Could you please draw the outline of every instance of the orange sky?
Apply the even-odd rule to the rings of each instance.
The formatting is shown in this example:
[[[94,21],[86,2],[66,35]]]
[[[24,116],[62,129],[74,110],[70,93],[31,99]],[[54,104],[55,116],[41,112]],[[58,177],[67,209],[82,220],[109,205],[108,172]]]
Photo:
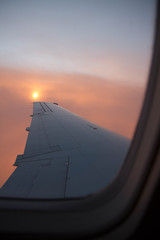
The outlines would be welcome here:
[[[0,178],[0,186],[4,183],[10,174],[14,171],[15,167],[12,166],[16,158],[17,154],[22,154],[24,150],[28,132],[25,132],[25,128],[30,125],[31,118],[29,116],[32,112],[32,95],[35,90],[39,93],[39,101],[58,102],[59,105],[91,121],[121,134],[129,138],[133,136],[134,131],[139,114],[143,98],[144,88],[137,86],[130,86],[119,84],[114,84],[109,81],[97,77],[78,74],[71,74],[59,73],[22,71],[0,68],[0,96],[1,118],[0,159],[1,159]]]

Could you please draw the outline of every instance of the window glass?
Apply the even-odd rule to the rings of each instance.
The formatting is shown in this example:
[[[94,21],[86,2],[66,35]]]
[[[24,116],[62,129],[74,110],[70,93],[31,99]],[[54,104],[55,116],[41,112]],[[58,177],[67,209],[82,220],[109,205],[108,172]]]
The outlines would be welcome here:
[[[156,7],[156,1],[137,0],[133,1],[123,0],[119,1],[91,0],[74,1],[70,0],[38,0],[32,1],[17,0],[13,1],[0,1],[0,105],[1,109],[0,168],[0,188],[16,168],[17,175],[22,179],[20,166],[30,174],[26,181],[28,185],[33,185],[29,195],[25,191],[23,196],[36,197],[46,197],[45,192],[49,191],[47,197],[53,197],[49,189],[60,189],[59,193],[55,193],[54,198],[83,196],[97,191],[113,180],[125,159],[139,116],[144,97],[151,60],[154,32],[154,26]],[[40,141],[39,145],[27,143],[26,156],[22,159],[27,162],[24,169],[24,162],[13,167],[17,154],[23,154],[28,134],[32,133],[32,128],[27,128],[28,132],[23,131],[31,124],[31,118],[27,117],[32,114],[32,101],[45,102],[49,103],[41,103],[41,111],[44,115],[35,124],[35,128],[39,129],[39,135],[35,136]],[[59,111],[57,107],[61,107],[76,114],[74,117],[67,112]],[[48,113],[53,114],[52,119],[56,128],[52,128],[51,120],[47,120]],[[78,119],[77,114],[88,121]],[[32,151],[30,155],[28,150],[31,144]],[[43,156],[34,158],[34,153]],[[33,181],[37,175],[37,186]],[[45,137],[41,136],[40,131],[44,133]],[[13,191],[13,196],[16,192],[16,186]],[[54,176],[50,178],[50,171]],[[51,185],[56,181],[58,185]],[[47,191],[45,183],[49,187]],[[24,189],[23,182],[21,188]]]

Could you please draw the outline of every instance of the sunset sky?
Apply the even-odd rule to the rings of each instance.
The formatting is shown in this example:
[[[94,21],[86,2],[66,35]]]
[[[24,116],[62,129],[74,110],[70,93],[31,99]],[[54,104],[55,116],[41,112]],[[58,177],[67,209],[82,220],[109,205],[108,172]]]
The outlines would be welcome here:
[[[62,107],[66,108],[95,123],[128,137],[132,138],[141,107],[145,90],[151,57],[153,40],[155,13],[155,2],[148,0],[58,0],[0,0],[0,107],[1,111],[0,166],[0,187],[14,170],[13,164],[18,153],[22,155],[27,137],[26,127],[30,125],[31,120],[29,116],[32,112],[33,92],[39,93],[38,101],[58,102]]]

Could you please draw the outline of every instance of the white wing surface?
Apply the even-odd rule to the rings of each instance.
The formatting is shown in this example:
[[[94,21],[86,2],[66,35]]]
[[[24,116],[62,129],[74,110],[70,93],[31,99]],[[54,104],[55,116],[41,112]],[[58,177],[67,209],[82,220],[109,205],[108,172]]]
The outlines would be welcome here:
[[[55,103],[41,102],[34,102],[33,107],[33,112],[31,126],[26,129],[29,133],[27,141],[23,155],[18,155],[15,163],[16,169],[0,190],[0,196],[7,197],[58,199],[65,198],[82,197],[100,190],[113,180],[120,168],[125,158],[130,143],[128,139],[105,129],[94,124],[62,108]]]

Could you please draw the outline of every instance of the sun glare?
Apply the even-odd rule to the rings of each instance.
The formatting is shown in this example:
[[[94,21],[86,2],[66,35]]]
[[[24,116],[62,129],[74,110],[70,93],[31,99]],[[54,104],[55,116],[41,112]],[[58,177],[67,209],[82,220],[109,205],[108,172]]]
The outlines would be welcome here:
[[[33,95],[32,95],[34,99],[38,98],[38,93],[36,92],[34,92]]]

